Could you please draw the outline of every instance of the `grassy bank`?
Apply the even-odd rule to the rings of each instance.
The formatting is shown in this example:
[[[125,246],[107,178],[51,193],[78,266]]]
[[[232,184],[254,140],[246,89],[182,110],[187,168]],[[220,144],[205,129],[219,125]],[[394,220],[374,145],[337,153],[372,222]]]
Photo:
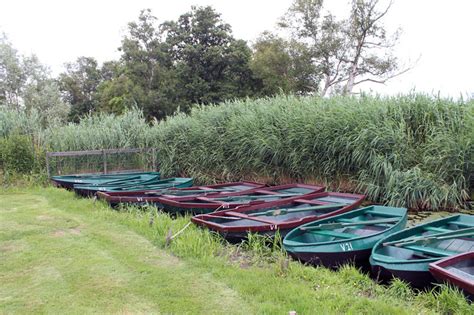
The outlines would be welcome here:
[[[316,309],[320,313],[371,313],[375,314],[434,313],[468,313],[473,311],[461,295],[447,287],[436,293],[413,293],[406,284],[397,281],[387,287],[375,284],[370,278],[349,266],[336,272],[323,268],[308,267],[289,260],[277,247],[266,247],[259,238],[239,246],[227,245],[211,233],[191,226],[167,246],[165,240],[170,229],[174,234],[189,222],[189,218],[173,219],[155,210],[115,212],[99,202],[76,198],[72,193],[52,188],[31,189],[0,191],[0,248],[2,255],[0,262],[0,313],[28,313],[32,312],[59,313],[115,313],[119,312],[180,313],[283,314],[295,309],[299,314],[313,313]]]
[[[44,129],[16,125],[10,115],[0,115],[0,134],[4,135],[15,131],[32,134],[36,145],[49,150],[76,150],[124,147],[155,147],[159,149],[158,163],[165,176],[183,175],[191,176],[204,183],[227,180],[258,179],[273,183],[293,181],[309,181],[326,182],[336,189],[366,193],[372,201],[423,210],[458,207],[474,193],[474,102],[459,102],[420,95],[409,95],[388,98],[365,97],[353,98],[336,97],[327,99],[312,97],[285,97],[231,102],[214,106],[195,107],[190,115],[179,114],[162,122],[148,125],[139,112],[133,111],[119,117],[104,115],[82,119],[81,124],[57,125]],[[24,121],[23,115],[17,121]]]

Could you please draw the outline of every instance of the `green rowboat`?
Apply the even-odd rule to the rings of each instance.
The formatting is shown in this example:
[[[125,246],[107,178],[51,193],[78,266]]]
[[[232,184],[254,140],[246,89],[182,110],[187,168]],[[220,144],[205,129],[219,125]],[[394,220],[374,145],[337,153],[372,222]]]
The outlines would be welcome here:
[[[474,216],[469,215],[460,214],[433,221],[410,228],[391,235],[381,240],[374,246],[370,260],[372,270],[375,275],[382,280],[389,280],[394,277],[400,278],[418,288],[424,288],[430,286],[435,280],[429,271],[429,264],[443,258],[474,250]]]
[[[96,186],[98,185],[74,185],[74,191],[78,194],[84,196],[89,196],[94,195],[97,191],[112,192],[122,192],[127,191],[132,192],[153,190],[155,191],[163,189],[176,188],[180,188],[191,187],[193,183],[193,178],[168,178],[166,179],[155,179],[143,181],[135,181],[115,183],[108,183],[104,185]]]
[[[354,263],[358,265],[367,265],[373,246],[381,239],[405,228],[407,220],[407,209],[379,206],[371,206],[351,211],[337,216],[308,223],[294,229],[287,234],[283,241],[284,248],[291,256],[303,262],[315,265],[323,265],[327,267],[334,268],[346,263]]]
[[[58,187],[69,189],[73,189],[75,185],[102,185],[107,183],[116,182],[120,182],[140,179],[141,180],[146,180],[154,178],[159,179],[161,174],[158,172],[136,172],[134,173],[127,173],[105,174],[87,174],[71,175],[51,176],[51,182]]]

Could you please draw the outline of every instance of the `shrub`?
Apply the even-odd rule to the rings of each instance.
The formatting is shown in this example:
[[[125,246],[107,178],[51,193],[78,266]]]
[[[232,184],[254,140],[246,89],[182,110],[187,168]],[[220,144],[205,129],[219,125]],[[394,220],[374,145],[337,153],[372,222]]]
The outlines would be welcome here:
[[[12,172],[19,173],[23,174],[30,173],[34,170],[35,166],[35,157],[33,145],[31,138],[27,136],[23,135],[14,134],[7,138],[2,139],[0,143],[1,147],[1,163],[4,172]]]

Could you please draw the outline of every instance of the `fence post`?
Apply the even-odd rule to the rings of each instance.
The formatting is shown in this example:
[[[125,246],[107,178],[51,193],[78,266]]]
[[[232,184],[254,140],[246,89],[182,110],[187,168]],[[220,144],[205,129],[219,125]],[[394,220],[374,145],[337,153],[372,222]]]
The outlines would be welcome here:
[[[107,155],[105,150],[102,150],[103,154],[103,173],[106,174],[107,174]]]
[[[157,171],[156,158],[156,149],[154,148],[152,148],[152,165],[153,171]]]
[[[47,173],[48,179],[51,178],[50,166],[49,161],[49,152],[46,152],[46,163]]]

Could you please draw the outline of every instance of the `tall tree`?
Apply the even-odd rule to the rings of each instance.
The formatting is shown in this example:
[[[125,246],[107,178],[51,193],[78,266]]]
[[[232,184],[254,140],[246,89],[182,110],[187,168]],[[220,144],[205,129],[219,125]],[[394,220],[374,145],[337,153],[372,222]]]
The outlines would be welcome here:
[[[293,41],[288,41],[274,34],[265,31],[257,40],[253,46],[254,51],[250,65],[254,75],[260,83],[258,94],[268,96],[274,95],[280,93],[295,93],[306,94],[314,91],[314,79],[313,75],[315,70],[311,62],[311,54],[305,46]]]
[[[28,112],[37,111],[44,126],[53,120],[65,120],[69,111],[69,105],[61,100],[60,93],[57,82],[51,76],[49,68],[42,64],[35,55],[28,56],[24,56],[18,53],[7,39],[4,34],[0,39],[0,102],[6,106],[15,110]]]
[[[21,57],[8,40],[4,33],[0,38],[0,101],[8,106],[17,110],[21,110],[21,97],[26,80],[26,74],[22,66],[22,62]]]
[[[254,51],[250,66],[254,74],[261,82],[260,93],[263,95],[274,95],[280,93],[278,92],[288,93],[292,92],[292,85],[290,76],[291,66],[291,57],[288,51],[288,44],[285,40],[265,31],[257,40],[253,47]]]
[[[141,11],[138,20],[128,24],[128,33],[122,41],[122,45],[119,49],[122,53],[121,59],[123,66],[109,85],[108,91],[110,92],[114,90],[112,103],[123,100],[121,107],[126,107],[131,104],[135,104],[144,110],[147,117],[153,117],[162,118],[167,115],[173,113],[178,105],[176,94],[174,91],[175,81],[175,75],[173,69],[173,65],[167,44],[163,40],[164,36],[156,19],[151,13],[149,9]],[[127,87],[124,91],[124,95],[118,95],[120,90],[119,86],[124,86],[124,83]]]
[[[398,38],[398,32],[389,37],[382,22],[392,5],[392,1],[382,9],[378,9],[379,5],[379,0],[353,0],[351,14],[346,32],[349,42],[347,55],[345,59],[348,64],[347,77],[344,88],[344,93],[351,93],[355,86],[364,82],[385,83],[387,80],[407,71],[408,69],[400,71],[397,58],[393,56],[391,49],[393,48]]]
[[[40,63],[39,59],[34,55],[23,58],[23,69],[27,79],[23,88],[22,98],[25,109],[27,112],[38,111],[40,115],[43,124],[46,125],[55,120],[66,121],[70,110],[70,105],[62,100],[58,82],[54,79],[51,76],[49,68]]]
[[[71,110],[69,115],[71,120],[77,122],[83,115],[96,111],[98,102],[97,97],[97,89],[102,80],[101,73],[96,60],[91,57],[80,57],[74,62],[65,64],[66,71],[60,74],[59,78],[60,88],[63,95],[63,99],[71,105]]]
[[[352,93],[354,86],[367,82],[384,83],[391,78],[407,71],[408,69],[401,70],[397,59],[393,55],[393,48],[398,39],[398,31],[389,37],[382,22],[391,7],[391,1],[383,10],[379,10],[379,0],[352,0],[350,17],[345,20],[337,20],[332,14],[324,11],[323,0],[295,0],[288,11],[279,23],[280,27],[290,30],[292,38],[308,48],[312,56],[312,62],[316,70],[314,84],[318,86],[321,96],[327,94],[330,90],[347,94]]]
[[[197,103],[215,103],[231,98],[243,97],[252,94],[252,84],[249,66],[251,51],[245,42],[233,38],[230,25],[224,22],[219,14],[210,7],[192,7],[191,11],[180,16],[177,21],[170,21],[163,24],[163,28],[166,33],[166,42],[170,48],[177,75],[177,90],[180,94],[180,98],[188,104]]]

